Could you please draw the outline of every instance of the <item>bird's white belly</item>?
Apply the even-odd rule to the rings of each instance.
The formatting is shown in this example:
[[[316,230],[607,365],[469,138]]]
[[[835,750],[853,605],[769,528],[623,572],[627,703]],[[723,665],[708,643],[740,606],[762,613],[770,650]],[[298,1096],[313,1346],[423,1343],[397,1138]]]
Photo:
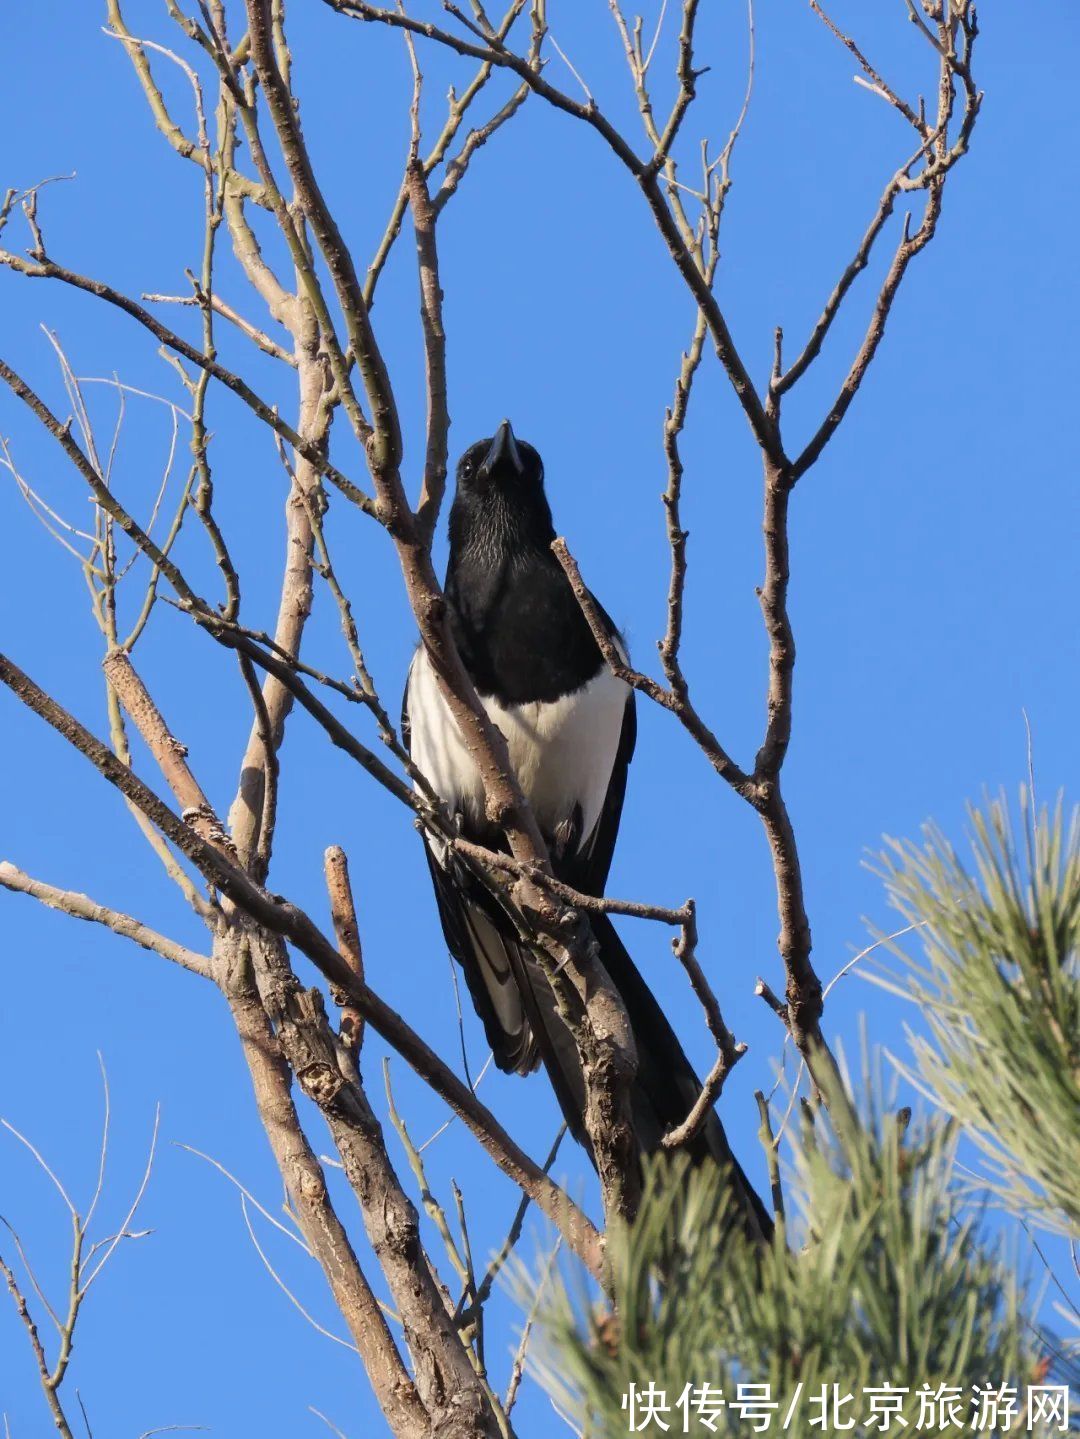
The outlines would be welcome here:
[[[504,707],[491,697],[481,699],[486,712],[505,737],[513,769],[542,829],[549,834],[572,816],[576,804],[582,809],[582,840],[590,835],[600,815],[620,740],[628,687],[605,667],[584,689],[554,701]],[[408,693],[412,757],[446,805],[477,821],[483,820],[484,798],[480,772],[441,693],[425,652],[420,649],[410,669]]]

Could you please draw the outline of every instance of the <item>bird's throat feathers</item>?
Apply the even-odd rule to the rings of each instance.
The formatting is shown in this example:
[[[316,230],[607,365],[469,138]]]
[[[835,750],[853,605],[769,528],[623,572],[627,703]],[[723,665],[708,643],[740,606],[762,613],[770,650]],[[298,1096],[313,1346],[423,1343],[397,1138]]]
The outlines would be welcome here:
[[[451,573],[463,566],[500,572],[517,561],[527,562],[541,556],[548,557],[555,535],[550,509],[541,488],[490,483],[481,489],[472,489],[466,494],[459,488],[450,513],[449,529]]]

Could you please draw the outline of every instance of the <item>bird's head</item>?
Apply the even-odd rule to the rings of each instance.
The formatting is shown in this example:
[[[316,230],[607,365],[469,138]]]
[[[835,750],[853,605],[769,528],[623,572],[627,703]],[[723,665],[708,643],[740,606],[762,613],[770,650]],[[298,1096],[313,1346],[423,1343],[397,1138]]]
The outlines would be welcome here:
[[[516,437],[509,420],[503,420],[494,435],[472,444],[461,456],[456,470],[456,491],[450,519],[452,547],[501,544],[514,548],[533,546],[546,549],[554,535],[550,510],[544,491],[544,470],[540,456],[533,446]]]
[[[458,492],[481,494],[493,487],[508,493],[543,489],[544,470],[540,456],[532,446],[516,437],[509,420],[504,419],[493,436],[475,442],[462,454],[457,467]]]

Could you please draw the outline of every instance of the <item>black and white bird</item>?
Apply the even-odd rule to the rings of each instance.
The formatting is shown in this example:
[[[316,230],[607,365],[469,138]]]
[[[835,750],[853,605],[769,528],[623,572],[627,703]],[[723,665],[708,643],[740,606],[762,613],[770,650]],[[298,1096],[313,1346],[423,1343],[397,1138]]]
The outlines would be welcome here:
[[[503,421],[494,436],[471,445],[458,463],[456,490],[449,521],[450,554],[445,588],[450,624],[460,655],[490,718],[505,737],[512,765],[547,845],[556,877],[588,895],[602,897],[611,864],[636,735],[635,692],[611,672],[550,545],[555,537],[540,455]],[[424,837],[446,943],[461,967],[499,1069],[526,1075],[543,1062],[571,1131],[586,1148],[584,1083],[573,1037],[557,1010],[549,982],[506,911],[483,885],[434,838]],[[603,963],[626,1007],[640,1058],[631,1098],[635,1127],[645,1152],[657,1149],[663,1134],[684,1120],[701,1087],[665,1014],[636,968],[607,915],[591,914],[590,921]],[[505,837],[486,820],[482,779],[421,646],[409,667],[402,724],[412,758],[459,824],[464,838],[505,851]],[[690,1150],[730,1166],[750,1224],[768,1233],[769,1217],[733,1157],[718,1118],[712,1113]],[[607,614],[597,606],[613,643],[624,653],[622,640]]]

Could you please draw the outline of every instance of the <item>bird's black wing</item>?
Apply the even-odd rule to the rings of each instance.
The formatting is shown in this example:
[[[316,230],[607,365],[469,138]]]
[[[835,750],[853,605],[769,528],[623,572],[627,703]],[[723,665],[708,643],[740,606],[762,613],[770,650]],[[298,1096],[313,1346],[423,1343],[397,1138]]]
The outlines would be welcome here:
[[[462,969],[475,1008],[483,1024],[496,1066],[505,1072],[529,1073],[538,1066],[540,1055],[526,997],[532,989],[526,977],[526,962],[513,923],[494,897],[460,860],[448,852],[437,854],[432,839],[424,833],[424,845],[444,935],[449,950]],[[506,849],[505,839],[494,831],[472,834],[465,827],[463,837],[490,847]],[[407,685],[402,707],[401,730],[405,748],[412,751]]]
[[[483,1025],[496,1065],[505,1072],[529,1073],[538,1066],[540,1055],[523,996],[522,971],[526,962],[511,921],[488,891],[455,859],[445,868],[426,842],[425,847],[446,943],[456,961],[461,965],[472,1000]]]

